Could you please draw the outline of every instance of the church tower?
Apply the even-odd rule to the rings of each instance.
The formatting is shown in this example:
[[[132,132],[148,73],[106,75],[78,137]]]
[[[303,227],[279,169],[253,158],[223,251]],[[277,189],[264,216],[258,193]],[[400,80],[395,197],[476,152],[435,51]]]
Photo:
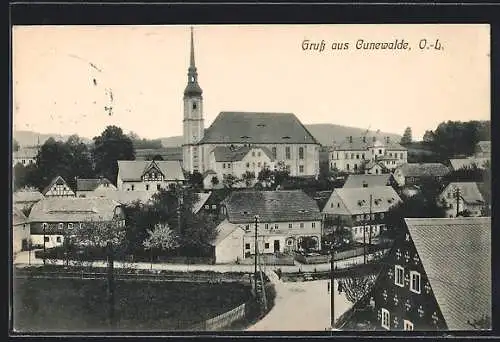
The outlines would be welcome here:
[[[184,105],[183,132],[183,167],[185,171],[191,172],[196,171],[203,172],[202,167],[203,164],[201,152],[201,147],[196,144],[203,138],[204,130],[203,105],[202,90],[198,83],[198,76],[197,69],[195,65],[193,29],[191,26],[190,64],[188,70],[188,82],[184,91],[184,95],[183,99]]]

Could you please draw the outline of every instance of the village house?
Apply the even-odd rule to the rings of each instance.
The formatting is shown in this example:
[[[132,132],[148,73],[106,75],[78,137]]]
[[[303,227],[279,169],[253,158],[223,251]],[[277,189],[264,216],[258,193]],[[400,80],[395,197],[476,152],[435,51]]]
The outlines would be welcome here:
[[[68,197],[64,198],[52,197],[54,198],[46,198],[36,203],[31,210],[29,217],[32,242],[34,246],[50,248],[62,245],[66,234],[71,234],[74,229],[85,224],[100,223],[108,223],[113,222],[122,226],[125,224],[125,219],[123,209],[119,203],[113,200],[102,198],[72,198]]]
[[[375,330],[404,330],[427,331],[491,329],[492,306],[491,257],[491,218],[407,218],[403,233],[397,240],[374,284],[364,297],[355,304],[337,323],[336,328],[343,330],[360,329],[360,324]]]
[[[334,144],[329,153],[329,162],[330,168],[349,173],[364,173],[366,165],[369,173],[376,174],[393,170],[398,166],[407,162],[407,149],[396,142],[391,141],[389,137],[384,138],[375,136],[371,137],[364,136],[360,137],[355,137],[349,136],[346,140],[338,144]]]
[[[37,202],[44,198],[43,194],[36,190],[21,189],[13,193],[13,206],[18,209],[22,210],[26,208],[30,208]]]
[[[46,197],[76,197],[75,193],[67,183],[61,176],[56,176],[51,182],[42,192],[42,194]]]
[[[485,158],[489,160],[491,157],[491,141],[479,141],[476,146],[474,156],[477,158]]]
[[[347,179],[342,188],[361,188],[368,187],[387,186],[391,186],[393,181],[392,174],[370,175],[371,174],[366,175],[362,175],[350,174]]]
[[[77,197],[96,197],[94,193],[96,192],[109,191],[115,191],[118,189],[107,178],[87,179],[77,178],[77,186],[76,193]]]
[[[446,217],[455,217],[459,214],[463,215],[465,211],[470,216],[482,216],[483,210],[486,204],[477,184],[474,182],[451,182],[446,186],[438,197],[438,203],[444,203],[446,210]]]
[[[197,193],[197,194],[199,198],[193,205],[193,206],[192,210],[194,214],[197,214],[201,212],[205,212],[203,209],[205,208],[205,204],[206,204],[211,195],[211,192],[207,192],[209,193]]]
[[[234,263],[245,258],[245,252],[243,248],[244,243],[245,231],[242,226],[235,225],[226,220],[223,221],[216,227],[217,235],[216,239],[209,244],[212,246],[212,253],[214,258],[215,264],[221,264]]]
[[[386,174],[390,172],[381,161],[376,161],[372,160],[367,162],[364,166],[364,173],[368,175],[375,175]]]
[[[313,241],[314,247],[309,246],[313,250],[319,250],[321,246],[321,214],[314,200],[300,190],[292,190],[288,191],[234,191],[221,203],[221,213],[223,221],[221,227],[224,231],[242,229],[245,235],[239,246],[235,246],[234,256],[241,252],[246,257],[255,253],[255,217],[258,216],[258,229],[259,253],[266,254],[291,252],[304,249],[302,243],[306,239]]]
[[[396,192],[391,186],[377,186],[373,187],[349,188],[338,188],[333,191],[328,201],[322,211],[324,219],[324,235],[330,234],[339,227],[350,230],[354,240],[368,243],[386,229],[385,217],[389,209],[401,202],[401,199]]]
[[[14,167],[18,164],[20,164],[24,166],[35,165],[36,163],[36,157],[38,153],[39,149],[38,147],[22,147],[17,151],[13,152],[12,159],[13,157],[12,167]]]
[[[183,98],[184,111],[183,122],[183,169],[190,173],[197,171],[202,174],[213,167],[213,158],[209,157],[216,147],[228,147],[239,148],[243,147],[264,148],[271,151],[272,159],[277,162],[282,161],[289,170],[291,176],[310,176],[317,177],[319,173],[319,152],[320,144],[302,124],[295,114],[285,113],[240,112],[236,111],[220,112],[207,130],[204,125],[203,101],[202,90],[198,82],[198,74],[195,62],[193,31],[191,31],[190,63],[188,70],[188,79]],[[247,168],[245,161],[242,166],[250,171],[252,164]],[[259,159],[251,162],[259,163]],[[219,162],[226,163],[233,161]]]
[[[123,160],[118,160],[118,166],[117,187],[119,190],[132,191],[145,191],[154,193],[161,189],[169,190],[170,186],[184,183],[185,178],[179,161],[163,161]]]
[[[255,176],[249,185],[249,188],[256,183],[259,172],[265,168],[274,169],[274,157],[269,149],[265,147],[253,147],[245,146],[241,147],[227,146],[218,146],[213,149],[209,155],[210,161],[210,171],[213,173],[206,173],[218,178],[217,184],[222,184],[224,175],[231,175],[240,180],[234,187],[246,187],[245,183],[242,179],[244,174],[249,172]],[[214,184],[211,177],[207,183],[208,188],[212,188]]]
[[[30,225],[26,216],[20,209],[14,207],[13,210],[12,233],[12,239],[13,243],[12,248],[14,256],[15,254],[24,250],[28,250],[30,237]]]
[[[398,186],[402,187],[404,186],[419,185],[422,181],[429,180],[441,181],[444,177],[450,173],[450,169],[442,163],[407,163],[399,166],[394,170],[393,176]]]

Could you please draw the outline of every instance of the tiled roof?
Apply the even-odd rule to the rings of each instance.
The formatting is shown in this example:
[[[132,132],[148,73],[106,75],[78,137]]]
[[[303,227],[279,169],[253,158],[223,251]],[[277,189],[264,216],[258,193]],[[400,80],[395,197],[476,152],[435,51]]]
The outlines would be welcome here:
[[[333,191],[334,190],[325,190],[323,191],[318,191],[314,193],[312,197],[316,202],[320,211],[324,209],[322,208],[325,206]]]
[[[89,179],[82,179],[78,178],[77,181],[77,191],[92,191],[96,189],[99,185],[104,184],[112,184],[107,178]]]
[[[203,206],[207,201],[211,194],[211,192],[207,192],[209,193],[198,193],[199,199],[195,204],[194,202],[193,208],[192,210],[195,214],[199,212]]]
[[[450,173],[450,169],[443,164],[439,163],[407,163],[399,166],[398,169],[400,169],[405,177],[413,177],[440,176],[444,176]]]
[[[358,188],[336,188],[332,194],[337,193],[350,215],[367,214],[370,212],[370,195],[372,195],[371,213],[383,212],[387,212],[390,208],[402,200],[401,199],[394,189],[390,186],[376,186],[378,187]]]
[[[363,137],[352,137],[352,143],[349,138],[341,142],[334,145],[334,150],[341,151],[364,151],[372,147],[383,147],[389,150],[406,151],[407,149],[396,142],[390,140],[388,142],[382,138],[376,137],[376,141],[373,141],[373,137],[366,137],[363,141]]]
[[[214,241],[210,243],[212,246],[216,246],[237,229],[243,229],[243,228],[230,223],[226,220],[224,220],[218,225],[216,229],[217,231],[217,236]]]
[[[236,223],[254,222],[255,215],[259,215],[259,222],[266,222],[301,221],[321,220],[321,215],[316,202],[301,190],[292,190],[288,191],[234,191],[224,200],[227,210],[229,222]]]
[[[383,174],[381,175],[349,175],[345,183],[344,184],[343,188],[362,188],[365,183],[368,187],[381,186],[385,186],[390,185],[390,181],[391,175],[389,174]]]
[[[491,272],[491,218],[482,217],[476,218],[447,218],[405,219],[408,229],[428,278],[433,292],[449,330],[470,330],[473,328],[467,323],[486,315],[491,316],[492,305]]]
[[[13,202],[15,203],[36,202],[44,198],[43,194],[38,191],[17,191],[13,193]]]
[[[241,161],[252,149],[261,150],[272,160],[275,160],[271,152],[268,148],[262,146],[256,146],[252,147],[244,146],[237,148],[232,148],[229,146],[216,146],[213,151],[216,162],[228,162]]]
[[[134,190],[135,191],[117,190],[105,190],[101,191],[97,190],[88,194],[87,193],[87,198],[103,198],[113,200],[119,203],[124,205],[139,201],[142,203],[146,203],[151,200],[153,193],[148,191]]]
[[[23,224],[27,222],[27,218],[24,214],[20,209],[14,207],[13,210],[13,225],[19,225]]]
[[[451,190],[459,189],[460,195],[464,202],[472,204],[477,204],[484,203],[484,199],[477,185],[477,183],[473,182],[450,182],[444,190],[444,192]]]
[[[55,185],[65,185],[72,191],[65,180],[60,176],[56,176],[51,182],[42,192],[43,195],[46,195],[49,190]]]
[[[296,144],[320,144],[303,125],[295,115],[290,113],[266,113],[244,112],[221,112],[210,126],[205,132],[204,136],[200,143],[242,143],[265,144],[281,143]]]
[[[185,180],[180,161],[149,161],[135,160],[131,161],[127,160],[119,160],[118,163],[119,170],[118,173],[119,177],[124,181],[140,181],[142,176],[146,170],[153,163],[155,163],[163,174],[166,180]]]
[[[148,156],[152,156],[159,155],[165,160],[182,160],[182,147],[166,147],[158,149],[136,149],[136,155],[135,153],[136,160],[145,160]]]
[[[71,222],[94,221],[111,221],[114,215],[114,209],[121,204],[113,200],[104,198],[45,198],[34,205],[31,210],[29,217],[30,222]]]

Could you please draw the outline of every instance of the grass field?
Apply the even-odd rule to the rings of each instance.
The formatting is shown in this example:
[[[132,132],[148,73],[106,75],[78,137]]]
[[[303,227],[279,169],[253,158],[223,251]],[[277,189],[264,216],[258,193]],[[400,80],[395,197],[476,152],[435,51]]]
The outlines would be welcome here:
[[[120,331],[153,331],[188,330],[190,324],[211,318],[227,311],[249,300],[250,294],[249,287],[241,284],[178,283],[160,282],[136,282],[116,281],[115,304],[116,329]],[[24,332],[67,332],[110,331],[107,321],[108,307],[106,297],[106,282],[102,280],[58,279],[14,279],[13,288],[13,326],[15,331]]]

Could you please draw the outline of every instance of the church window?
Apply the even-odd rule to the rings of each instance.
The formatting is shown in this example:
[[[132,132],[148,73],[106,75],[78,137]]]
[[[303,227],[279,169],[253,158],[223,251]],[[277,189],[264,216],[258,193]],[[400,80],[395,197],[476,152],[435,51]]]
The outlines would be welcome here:
[[[304,159],[304,149],[303,147],[299,147],[299,159]]]
[[[348,153],[345,153],[345,159],[350,159],[348,157]]]
[[[346,169],[349,170],[350,169],[350,165],[348,164],[346,164]]]
[[[146,184],[145,188],[146,186],[146,190],[149,190],[149,184]]]
[[[195,80],[194,76],[191,76],[191,82],[194,82]]]
[[[260,169],[261,165],[261,162],[258,162],[258,166]]]
[[[286,159],[291,159],[291,152],[290,147],[286,147],[285,150]]]
[[[304,165],[299,165],[299,172],[302,173],[304,172]]]
[[[192,109],[195,110],[197,109],[197,105],[196,102],[193,102],[192,105]]]
[[[257,153],[258,158],[259,157],[261,156],[261,152],[259,150]]]
[[[350,158],[353,159],[354,159],[354,153],[351,153],[351,154]]]
[[[157,189],[158,191],[161,190],[161,185],[159,184],[157,184]]]
[[[276,147],[272,147],[272,152],[273,158],[277,158],[277,151]]]
[[[224,163],[223,162],[222,166],[225,170],[226,167],[226,164]]]
[[[131,190],[133,191],[135,187],[135,186],[133,183],[131,186]]]
[[[356,154],[356,159],[359,159],[359,154]]]
[[[255,151],[252,151],[252,157],[255,157]]]

